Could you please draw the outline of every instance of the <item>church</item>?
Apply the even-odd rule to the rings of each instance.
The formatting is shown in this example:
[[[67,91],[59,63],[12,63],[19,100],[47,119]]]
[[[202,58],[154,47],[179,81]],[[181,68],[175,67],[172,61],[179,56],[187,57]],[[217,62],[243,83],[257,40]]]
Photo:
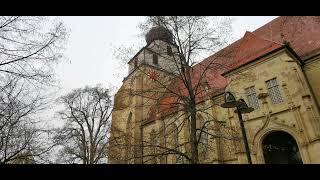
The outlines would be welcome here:
[[[243,37],[191,67],[192,82],[196,91],[196,120],[199,163],[210,164],[248,164],[248,151],[253,164],[305,164],[320,163],[320,33],[320,17],[309,16],[303,17],[293,17],[282,16],[275,19],[252,32],[246,32]],[[146,45],[132,58],[128,61],[129,71],[115,97],[112,115],[112,123],[108,155],[108,164],[190,164],[190,117],[183,106],[185,90],[178,74],[185,65],[177,63],[176,59],[181,58],[175,54],[178,47],[173,41],[168,31],[161,27],[154,27],[146,34]],[[226,102],[228,93],[232,95],[235,99],[244,101],[251,111],[240,115],[235,108],[226,108],[220,105]],[[246,138],[244,138],[239,117],[242,116]]]

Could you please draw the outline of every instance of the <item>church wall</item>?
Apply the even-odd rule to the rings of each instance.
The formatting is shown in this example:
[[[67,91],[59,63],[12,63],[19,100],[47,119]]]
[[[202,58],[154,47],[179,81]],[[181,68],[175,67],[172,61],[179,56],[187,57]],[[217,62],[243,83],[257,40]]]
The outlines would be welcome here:
[[[224,100],[224,97],[221,95],[216,96],[212,99],[207,100],[206,103],[210,106],[212,106],[211,111],[211,117],[218,122],[211,125],[215,128],[210,132],[220,137],[214,139],[215,152],[211,156],[211,160],[213,163],[228,164],[233,164],[238,162],[237,152],[239,152],[238,141],[236,138],[238,136],[236,130],[238,123],[234,120],[238,120],[233,118],[233,113],[231,109],[225,109],[220,107]]]
[[[185,143],[189,140],[188,139],[189,135],[188,122],[185,115],[186,114],[182,115],[183,112],[179,112],[179,113],[172,115],[167,116],[166,118],[158,121],[159,125],[160,128],[161,126],[164,133],[162,137],[164,141],[162,145],[167,148],[172,149],[176,149],[177,145],[179,146],[177,151],[185,153],[189,156],[189,145]],[[187,159],[185,161],[183,157],[180,158],[180,162],[177,162],[177,158],[178,154],[174,154],[174,152],[171,154],[169,154],[165,156],[165,162],[169,164],[184,163],[182,162],[187,163]],[[178,138],[178,142],[174,141]],[[175,136],[178,134],[178,137]]]
[[[243,115],[252,157],[253,163],[264,163],[261,143],[266,134],[270,132],[279,130],[284,131],[292,135],[297,142],[304,163],[320,163],[320,150],[319,136],[320,137],[319,113],[315,105],[314,100],[300,67],[299,62],[294,59],[287,50],[282,50],[228,74],[226,76],[230,83],[226,90],[231,92],[235,95],[237,99],[242,98],[248,103],[245,88],[254,86],[257,95],[261,95],[268,94],[266,82],[272,78],[276,78],[283,102],[278,104],[273,104],[271,100],[270,96],[263,96],[258,100],[259,108],[249,114]],[[237,138],[241,137],[238,116],[232,109],[224,109],[219,106],[223,101],[223,96],[221,95],[202,103],[199,107],[212,106],[212,103],[216,105],[206,110],[212,117],[206,117],[208,119],[212,118],[225,123],[225,126],[218,125],[220,131],[217,132],[216,125],[214,131],[210,129],[210,133],[220,135],[222,138],[214,138],[209,140],[210,148],[208,159],[200,159],[200,163],[221,163],[230,164],[247,162],[243,142]],[[148,117],[149,108],[145,106],[143,110],[137,110],[136,104],[143,103],[141,97],[135,96],[129,98],[125,95],[121,101],[125,108],[113,112],[113,125],[125,131],[127,124],[126,124],[130,111],[134,120]],[[149,141],[151,131],[154,130],[159,134],[162,128],[172,122],[178,114],[166,117],[163,121],[159,120],[143,126],[143,141]],[[137,83],[137,74],[125,82],[121,90],[126,91],[131,88],[142,88],[133,85]],[[177,163],[175,155],[168,155],[157,158],[156,163]],[[173,135],[169,135],[165,138],[160,136],[157,142],[161,145],[171,147],[173,142]],[[187,123],[179,135],[179,143],[188,140],[189,134]],[[152,81],[146,76],[139,80],[144,82],[145,87],[152,87]],[[305,72],[312,76],[318,65],[316,60],[313,64],[308,66],[313,71]],[[148,153],[152,150],[144,147],[143,154]],[[183,117],[175,122],[176,127],[184,119]],[[185,145],[184,150],[190,153],[190,146]],[[318,84],[311,79],[310,84]]]
[[[320,56],[318,56],[314,58],[307,61],[306,65],[304,66],[304,70],[311,86],[316,97],[317,103],[320,105],[320,69]]]
[[[264,97],[259,98],[259,108],[249,114],[244,115],[245,126],[253,157],[254,163],[264,163],[263,159],[261,145],[262,138],[263,133],[267,133],[268,129],[288,131],[295,137],[301,152],[304,163],[308,163],[319,162],[319,157],[309,158],[316,153],[310,144],[313,141],[318,141],[319,137],[319,112],[315,109],[311,94],[299,65],[286,50],[282,50],[262,60],[259,60],[251,65],[231,73],[225,76],[229,79],[230,84],[226,89],[230,91],[238,98],[243,98],[248,104],[248,100],[244,89],[254,85],[257,95],[263,95],[263,93],[269,93],[265,82],[273,78],[276,78],[283,102],[278,104],[273,104],[271,100],[270,96]],[[238,120],[237,115],[233,115],[234,119]]]
[[[159,122],[154,121],[152,122],[147,124],[143,126],[143,151],[143,163],[146,164],[156,164],[160,163],[161,159],[160,153],[161,149],[156,147],[154,147],[153,142],[155,145],[156,146],[160,146],[161,142],[161,134]],[[154,143],[152,140],[152,136],[154,135]]]
[[[319,106],[315,103],[320,101],[320,57],[308,60],[302,72],[300,63],[288,50],[283,49],[224,75],[228,80],[226,91],[232,92],[237,99],[242,98],[248,103],[249,101],[245,89],[253,86],[257,95],[259,107],[249,114],[243,114],[253,163],[264,163],[262,147],[262,141],[267,134],[274,131],[283,131],[288,133],[296,140],[304,163],[320,163],[320,129]],[[156,95],[147,91],[162,89],[146,75],[152,71],[156,71],[161,81],[169,83],[169,74],[156,70],[160,68],[173,73],[178,69],[167,53],[167,43],[156,39],[137,55],[139,70],[135,70],[134,61],[129,64],[129,74],[115,97],[115,108],[112,114],[112,130],[111,137],[122,137],[121,142],[125,145],[128,140],[125,135],[130,134],[130,142],[138,147],[128,146],[120,146],[113,152],[119,157],[110,159],[109,163],[167,163],[171,164],[188,162],[185,160],[177,160],[176,155],[170,154],[157,157],[153,160],[148,155],[142,158],[135,158],[129,161],[122,160],[129,157],[147,155],[153,152],[148,144],[150,142],[153,129],[157,135],[157,145],[170,148],[175,148],[175,135],[170,131],[185,121],[181,131],[178,135],[178,140],[180,144],[189,140],[189,126],[185,116],[178,118],[181,112],[161,119],[152,116],[157,113],[149,108],[158,103],[157,99],[164,94]],[[218,95],[197,105],[197,108],[204,108],[206,113],[197,113],[207,120],[215,120],[209,126],[209,132],[217,136],[209,139],[209,154],[207,158],[199,157],[201,163],[221,163],[228,164],[247,163],[245,151],[239,126],[238,116],[233,109],[226,109],[219,106],[223,103],[223,95]],[[282,102],[273,104],[266,82],[276,77],[276,79]],[[190,155],[190,144],[182,146],[180,150]],[[153,51],[158,52],[158,65],[153,64]],[[143,91],[142,96],[133,94]],[[308,79],[313,92],[309,90]],[[142,65],[147,64],[157,68]],[[157,153],[163,151],[158,148]],[[199,121],[196,127],[200,127]],[[202,147],[199,147],[200,152]]]
[[[127,153],[132,155],[135,154],[126,152],[134,149],[128,149],[127,145],[128,137],[131,144],[135,144],[138,139],[139,135],[140,123],[142,123],[137,120],[140,119],[141,114],[141,110],[136,106],[139,102],[139,98],[132,96],[132,92],[139,88],[136,84],[142,84],[135,82],[140,80],[134,75],[128,78],[123,84],[115,96],[114,108],[112,115],[112,126],[111,139],[116,137],[118,142],[115,146],[113,154],[122,160],[117,161],[117,163],[124,163],[129,159],[131,162],[133,158],[131,157],[130,158],[126,157]],[[111,157],[111,163],[116,163]],[[130,122],[128,121],[130,116]],[[128,130],[128,125],[130,127]],[[130,148],[134,148],[133,146]]]
[[[141,132],[141,124],[145,121],[150,120],[152,114],[157,112],[150,112],[150,108],[157,103],[157,98],[162,94],[154,94],[153,90],[157,90],[164,91],[162,86],[162,90],[158,83],[154,82],[148,75],[151,72],[156,72],[157,76],[157,80],[162,82],[162,84],[170,83],[170,75],[166,74],[165,72],[159,71],[154,68],[148,66],[144,66],[143,63],[152,63],[152,52],[145,49],[137,55],[139,69],[133,71],[134,66],[133,61],[130,65],[130,71],[132,71],[124,81],[122,86],[119,90],[115,96],[114,110],[112,116],[112,125],[113,129],[117,129],[118,132],[114,131],[111,133],[113,137],[122,136],[122,144],[126,143],[125,137],[124,135],[128,134],[127,129],[128,125],[127,123],[129,114],[132,113],[131,117],[132,119],[130,129],[131,143],[136,145],[131,147],[136,149],[121,148],[119,147],[114,151],[116,155],[123,159],[129,159],[125,157],[129,154],[135,154],[135,156],[140,158],[135,158],[134,163],[141,163],[141,159],[142,145],[138,145],[141,143],[141,138],[143,139]],[[159,65],[166,63],[162,61],[168,61],[167,59],[159,58]],[[111,157],[110,159],[110,163],[115,162]],[[149,47],[154,45],[156,41],[154,41]],[[163,45],[165,44],[161,41],[157,42]],[[171,65],[168,62],[168,67],[163,68],[167,68]],[[125,161],[120,161],[121,164]],[[131,150],[134,152],[129,152]]]

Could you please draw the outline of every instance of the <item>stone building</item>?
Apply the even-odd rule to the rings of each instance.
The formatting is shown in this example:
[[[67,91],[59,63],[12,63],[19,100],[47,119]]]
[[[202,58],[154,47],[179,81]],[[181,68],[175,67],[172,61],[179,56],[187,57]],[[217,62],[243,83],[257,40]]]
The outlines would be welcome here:
[[[243,37],[235,42],[192,67],[192,79],[199,79],[204,67],[214,64],[210,69],[205,72],[199,86],[201,90],[197,99],[197,107],[202,110],[197,113],[197,127],[206,128],[209,133],[199,137],[199,159],[201,163],[247,163],[245,151],[240,132],[238,117],[233,109],[227,109],[220,106],[224,100],[224,92],[228,91],[233,93],[237,99],[243,98],[250,107],[254,108],[253,112],[244,115],[244,121],[253,164],[274,163],[320,163],[320,118],[319,114],[320,84],[320,17],[313,17],[279,17],[252,32],[246,32]],[[190,146],[187,142],[189,133],[188,124],[183,121],[188,118],[179,109],[178,102],[184,100],[162,93],[172,89],[182,92],[186,90],[181,87],[177,75],[183,64],[175,64],[177,57],[175,53],[177,49],[169,33],[161,27],[154,27],[146,36],[147,45],[140,50],[129,62],[129,73],[115,97],[115,102],[112,117],[112,129],[109,154],[109,163],[187,163],[187,159],[174,151],[190,154]],[[215,121],[209,125],[205,125],[205,121]]]

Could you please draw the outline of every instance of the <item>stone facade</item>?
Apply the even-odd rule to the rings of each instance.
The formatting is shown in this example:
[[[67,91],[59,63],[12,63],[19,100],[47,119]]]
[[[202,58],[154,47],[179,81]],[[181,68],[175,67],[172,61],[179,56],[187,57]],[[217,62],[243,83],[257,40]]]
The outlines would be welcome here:
[[[304,163],[320,163],[318,151],[320,149],[319,134],[319,110],[316,105],[316,101],[309,88],[304,74],[299,61],[287,50],[284,49],[254,63],[250,64],[250,67],[245,67],[225,75],[231,82],[228,87],[230,91],[240,98],[244,99],[248,102],[246,95],[245,89],[254,86],[258,96],[264,94],[269,94],[266,82],[271,79],[276,78],[280,92],[282,102],[274,105],[270,96],[262,96],[259,100],[259,108],[245,116],[245,125],[248,129],[248,140],[252,148],[253,159],[254,163],[264,163],[264,160],[261,145],[262,140],[264,136],[273,131],[285,131],[294,137],[297,142]]]
[[[235,60],[236,67],[219,74],[227,81],[223,90],[232,92],[237,99],[242,98],[251,106],[255,107],[254,111],[243,116],[253,163],[258,164],[266,163],[266,158],[263,149],[263,143],[267,136],[275,132],[285,132],[295,140],[301,159],[303,163],[320,163],[320,115],[319,111],[320,89],[320,60],[319,51],[314,51],[320,48],[320,41],[314,40],[318,47],[313,44],[312,55],[304,56],[306,50],[302,51],[297,42],[303,43],[303,37],[299,40],[291,38],[294,47],[280,43],[274,43],[275,39],[265,39],[266,35],[262,33],[266,25],[251,34],[247,32],[240,42],[238,51],[248,52],[244,56],[238,54],[234,56],[241,60],[241,64]],[[160,111],[152,108],[159,106],[159,99],[163,98],[159,92],[163,90],[164,86],[171,86],[178,69],[174,64],[174,55],[168,55],[168,45],[175,52],[175,46],[158,38],[147,45],[129,62],[129,74],[125,79],[115,98],[115,108],[112,115],[112,130],[111,137],[112,141],[109,152],[109,163],[167,163],[171,164],[188,162],[185,158],[173,153],[161,154],[161,147],[167,147],[188,154],[191,146],[187,142],[189,135],[188,125],[182,122],[187,116],[179,111],[157,118]],[[203,119],[212,119],[216,120],[209,127],[208,132],[218,136],[214,138],[206,138],[206,144],[199,145],[199,158],[201,163],[214,163],[237,164],[247,163],[246,156],[240,132],[238,117],[233,109],[225,109],[220,106],[224,101],[223,93],[219,92],[198,102],[197,106],[205,110],[197,115],[197,127],[201,127]],[[261,44],[265,43],[263,51],[261,49],[253,52],[251,46],[247,44],[250,40],[251,43]],[[154,51],[165,55],[158,58],[158,62],[154,64],[153,57]],[[282,17],[268,23],[275,26]],[[161,155],[154,157],[148,155],[159,151]],[[260,55],[249,57],[249,52]],[[320,25],[314,25],[317,29],[320,33]],[[177,142],[182,146],[174,147]],[[270,48],[267,52],[265,47]],[[162,84],[156,83],[161,80]],[[136,66],[133,61],[137,61]],[[309,23],[310,19],[306,18]]]

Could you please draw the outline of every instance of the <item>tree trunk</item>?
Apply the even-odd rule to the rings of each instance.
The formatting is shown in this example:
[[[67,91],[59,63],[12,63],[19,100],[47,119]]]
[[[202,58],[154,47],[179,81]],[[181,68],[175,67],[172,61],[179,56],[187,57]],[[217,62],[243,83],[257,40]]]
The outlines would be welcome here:
[[[191,121],[191,130],[190,134],[191,150],[191,164],[197,164],[198,162],[198,147],[196,129],[196,98],[193,89],[191,78],[191,73],[190,69],[191,69],[188,65],[185,70],[186,70],[186,83],[190,99],[189,106],[188,110],[189,109]],[[187,63],[182,63],[185,64]]]
[[[190,137],[191,141],[191,154],[192,164],[198,164],[198,145],[197,141],[196,126],[196,114],[195,101],[191,102],[190,110],[191,118],[191,133]]]

